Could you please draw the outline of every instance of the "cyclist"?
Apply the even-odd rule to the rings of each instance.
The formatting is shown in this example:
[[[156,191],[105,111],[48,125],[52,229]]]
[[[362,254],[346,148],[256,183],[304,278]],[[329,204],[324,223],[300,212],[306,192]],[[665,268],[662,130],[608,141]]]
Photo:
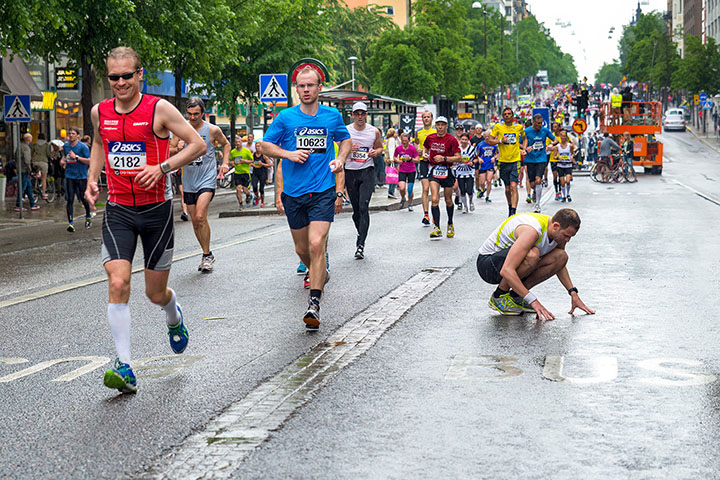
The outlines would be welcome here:
[[[574,210],[564,208],[557,211],[552,217],[534,213],[523,213],[512,216],[504,221],[487,239],[480,248],[476,264],[479,275],[486,283],[498,285],[488,302],[490,307],[505,315],[520,315],[524,312],[534,312],[540,320],[554,320],[554,315],[544,307],[530,290],[555,275],[571,296],[571,315],[577,307],[589,314],[596,313],[584,304],[578,294],[578,289],[574,287],[566,267],[568,255],[565,249],[567,244],[577,233],[581,223],[578,215]]]

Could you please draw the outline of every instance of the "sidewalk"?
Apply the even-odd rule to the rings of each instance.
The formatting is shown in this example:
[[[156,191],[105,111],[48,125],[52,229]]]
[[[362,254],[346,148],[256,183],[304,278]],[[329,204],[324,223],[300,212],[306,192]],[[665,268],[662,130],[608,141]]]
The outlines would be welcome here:
[[[23,203],[23,219],[20,219],[20,213],[15,211],[16,197],[6,197],[0,199],[0,229],[43,224],[67,223],[66,210],[66,201],[62,196],[58,196],[53,202],[49,203],[39,198],[35,198],[35,202],[41,208],[38,210],[30,210],[29,202],[25,196]],[[75,221],[84,218],[85,213],[83,205],[76,200],[74,206]],[[107,191],[102,191],[98,200],[97,215],[103,212],[107,196]]]
[[[720,154],[720,143],[713,143],[711,140],[713,136],[709,136],[706,139],[700,132],[696,132],[692,127],[688,126],[686,128],[693,136],[704,144],[708,147],[714,150]]]

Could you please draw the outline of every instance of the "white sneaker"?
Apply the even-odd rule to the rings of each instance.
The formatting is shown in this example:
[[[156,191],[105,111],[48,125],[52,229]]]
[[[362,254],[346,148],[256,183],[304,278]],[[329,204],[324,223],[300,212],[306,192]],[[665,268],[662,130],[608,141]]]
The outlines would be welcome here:
[[[539,203],[536,203],[534,207],[534,213],[540,213],[541,211],[541,209]]]
[[[468,208],[465,206],[462,207],[462,212],[463,214],[467,214],[468,212]]]
[[[471,212],[475,210],[475,207],[474,203],[470,203],[469,209]]]

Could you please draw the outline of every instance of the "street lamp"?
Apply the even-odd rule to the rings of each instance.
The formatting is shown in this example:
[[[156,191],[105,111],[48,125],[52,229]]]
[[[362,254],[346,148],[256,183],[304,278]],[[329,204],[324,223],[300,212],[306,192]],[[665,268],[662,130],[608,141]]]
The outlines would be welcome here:
[[[479,1],[475,1],[472,5],[472,9],[478,9],[482,8],[483,12],[484,20],[484,58],[487,58],[487,12],[483,4]]]
[[[351,61],[351,72],[352,90],[355,90],[355,63],[358,59],[358,58],[354,56],[347,57],[349,58],[347,59]]]

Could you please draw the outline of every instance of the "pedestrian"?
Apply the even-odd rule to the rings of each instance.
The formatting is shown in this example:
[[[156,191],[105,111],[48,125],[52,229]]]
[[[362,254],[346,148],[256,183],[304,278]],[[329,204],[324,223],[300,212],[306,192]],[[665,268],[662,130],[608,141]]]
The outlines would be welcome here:
[[[486,282],[497,286],[488,303],[491,308],[505,315],[520,315],[524,312],[535,313],[540,320],[554,320],[554,315],[544,307],[530,289],[555,275],[571,297],[571,314],[578,308],[589,314],[596,313],[584,304],[578,294],[578,290],[573,284],[566,266],[568,259],[566,245],[577,233],[580,227],[580,218],[575,210],[563,208],[557,211],[553,216],[531,213],[523,213],[512,216],[499,225],[480,247],[476,265],[479,275]]]
[[[430,182],[428,177],[429,167],[429,163],[423,155],[418,165],[417,178],[421,181],[422,191],[422,195],[421,199],[424,213],[422,220],[422,224],[429,227],[431,224],[429,216],[429,202]],[[437,132],[433,125],[433,113],[428,110],[424,110],[421,115],[423,125],[422,129],[418,130],[415,136],[415,144],[418,151],[422,151],[424,147],[424,142],[429,135]]]
[[[401,200],[400,209],[404,208],[405,203],[407,198],[408,206],[408,211],[413,212],[413,191],[416,174],[416,165],[419,160],[419,154],[414,145],[410,143],[410,134],[403,132],[401,135],[401,144],[395,149],[394,154],[395,161],[399,164],[399,180],[398,184],[401,196]]]
[[[191,97],[186,104],[186,114],[188,123],[200,136],[203,140],[206,148],[204,153],[182,168],[183,198],[189,212],[194,232],[202,251],[202,255],[198,270],[202,273],[210,273],[214,267],[215,258],[210,248],[211,230],[207,219],[209,206],[215,195],[218,174],[222,177],[229,171],[230,145],[220,128],[204,120],[205,110],[204,101],[198,97]],[[223,150],[222,163],[218,168],[216,158],[216,144]],[[173,137],[170,142],[171,149],[177,145],[180,137]]]
[[[346,126],[352,141],[351,152],[345,164],[345,184],[353,210],[352,218],[357,232],[355,258],[364,260],[365,254],[364,250],[370,222],[369,205],[373,191],[373,183],[375,176],[373,159],[378,157],[383,152],[383,140],[379,129],[367,123],[367,105],[362,102],[356,102],[352,108],[352,114],[353,122]]]
[[[634,142],[632,137],[629,132],[623,132],[623,142],[622,146],[623,154],[623,158],[626,166],[626,170],[633,166],[634,146]]]
[[[67,134],[68,140],[63,147],[63,157],[60,164],[65,168],[66,201],[66,210],[68,221],[68,225],[66,229],[69,232],[75,232],[74,219],[74,203],[76,198],[81,202],[85,210],[85,229],[91,228],[92,217],[90,205],[84,195],[87,188],[88,172],[91,152],[87,145],[80,141],[81,135],[79,129],[75,127],[69,127]]]
[[[328,278],[325,255],[329,230],[335,214],[341,212],[344,186],[344,164],[352,146],[352,140],[339,112],[335,109],[319,104],[318,97],[322,87],[321,75],[311,67],[305,67],[296,76],[296,91],[300,99],[300,104],[280,112],[264,136],[261,146],[262,153],[270,157],[283,159],[276,175],[275,202],[279,212],[285,211],[297,254],[308,268],[310,287],[309,305],[302,318],[307,330],[313,331],[318,329],[320,324],[320,304],[323,286]],[[333,142],[339,143],[339,153],[335,156]]]
[[[172,195],[168,174],[198,158],[205,152],[206,146],[199,134],[188,124],[178,110],[167,101],[141,92],[143,69],[138,54],[129,47],[117,47],[109,52],[106,62],[107,78],[114,96],[95,105],[90,113],[94,129],[92,154],[85,196],[94,207],[99,198],[98,179],[105,163],[108,182],[108,200],[104,215],[102,235],[102,257],[108,280],[109,299],[107,315],[117,354],[116,365],[105,372],[104,385],[125,393],[136,393],[137,381],[130,365],[131,355],[130,342],[131,320],[129,304],[131,285],[132,263],[139,236],[143,245],[145,292],[150,301],[164,310],[170,346],[173,352],[180,354],[187,348],[189,337],[175,291],[167,286],[173,256],[174,236]],[[182,139],[186,146],[168,159],[170,135]]]
[[[500,177],[504,184],[509,213],[509,217],[516,213],[518,198],[518,180],[521,167],[521,150],[527,150],[527,140],[522,125],[515,124],[511,107],[505,107],[502,112],[503,123],[499,123],[494,126],[489,137],[486,141],[489,145],[499,145],[499,157],[498,161],[500,173]]]
[[[47,187],[47,180],[51,158],[52,148],[50,143],[46,141],[46,137],[44,132],[38,132],[38,140],[32,148],[32,166],[40,172],[41,188],[41,193],[40,198],[48,202]]]
[[[439,116],[435,123],[437,133],[432,133],[426,137],[423,147],[423,157],[430,165],[428,174],[432,199],[432,213],[434,228],[430,234],[430,238],[442,238],[442,230],[440,229],[441,217],[439,206],[440,190],[442,186],[448,218],[446,238],[453,238],[455,234],[453,220],[454,208],[452,195],[455,182],[455,178],[450,167],[461,159],[460,148],[457,139],[448,133],[448,120],[443,116]]]
[[[20,194],[16,200],[16,206],[15,211],[19,212],[22,207],[21,202],[23,198],[27,195],[30,205],[30,210],[38,210],[40,207],[36,205],[32,190],[30,178],[32,171],[32,142],[33,138],[31,133],[26,133],[21,136],[20,151],[22,162],[20,176],[20,180],[18,183],[18,187],[20,190]]]

